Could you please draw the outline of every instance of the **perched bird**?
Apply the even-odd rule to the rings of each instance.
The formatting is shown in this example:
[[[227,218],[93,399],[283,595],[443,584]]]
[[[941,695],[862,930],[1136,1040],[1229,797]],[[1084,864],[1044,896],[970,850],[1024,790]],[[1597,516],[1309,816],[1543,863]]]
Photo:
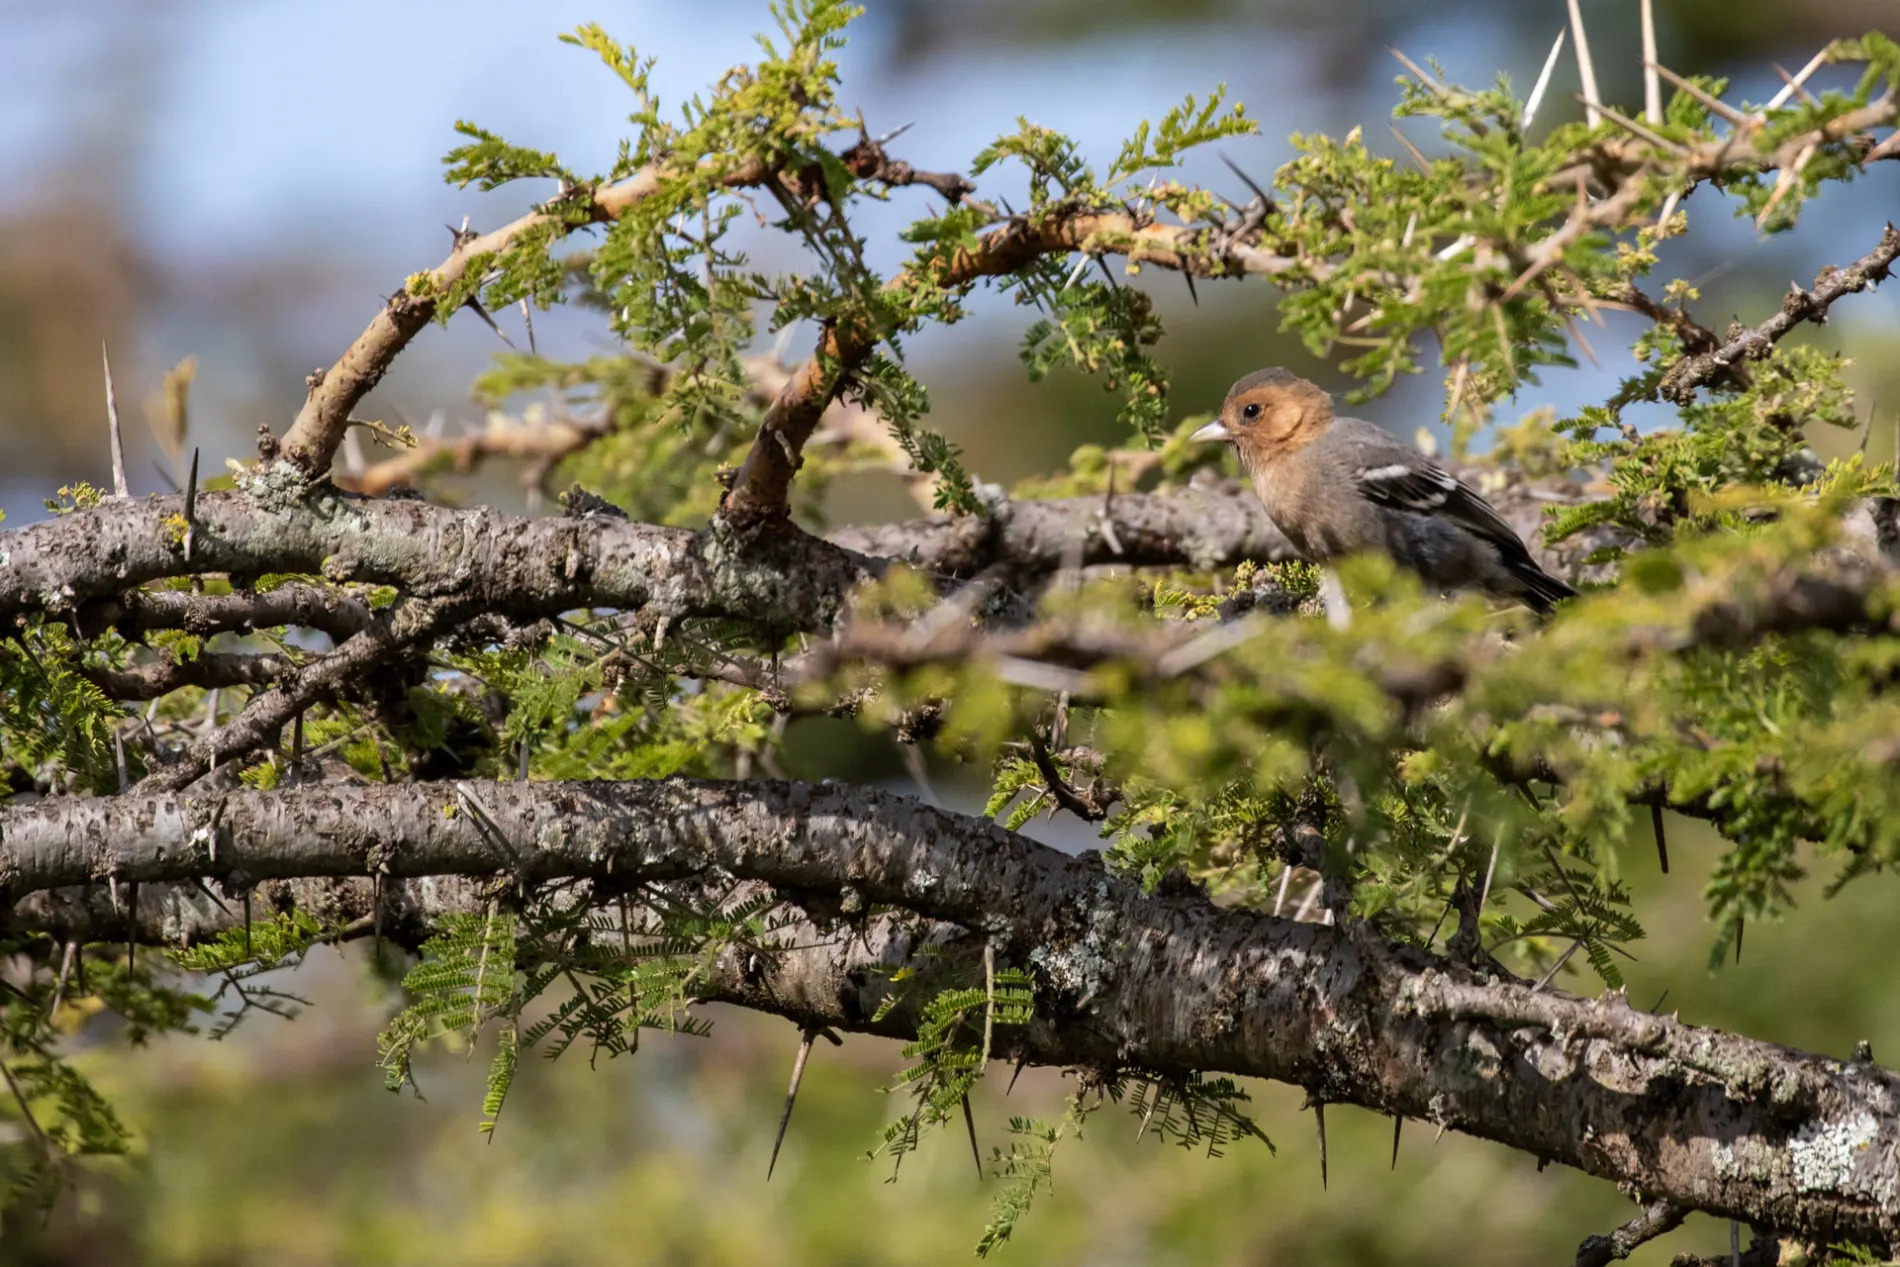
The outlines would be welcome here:
[[[1360,552],[1382,552],[1443,592],[1475,586],[1500,597],[1521,599],[1542,613],[1577,592],[1539,567],[1518,535],[1480,495],[1412,447],[1399,442],[1371,422],[1336,416],[1330,394],[1284,369],[1270,367],[1241,378],[1228,392],[1217,419],[1193,434],[1196,441],[1231,440],[1270,519],[1308,561],[1321,564]]]

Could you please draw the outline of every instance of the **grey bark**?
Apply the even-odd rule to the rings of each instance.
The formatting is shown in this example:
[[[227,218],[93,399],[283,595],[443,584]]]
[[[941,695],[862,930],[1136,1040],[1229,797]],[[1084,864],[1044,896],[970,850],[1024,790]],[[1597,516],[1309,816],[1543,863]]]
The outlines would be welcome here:
[[[1158,895],[993,825],[883,792],[832,785],[671,780],[615,784],[421,784],[60,801],[0,810],[0,872],[24,926],[57,924],[60,909],[98,912],[105,878],[151,885],[194,879],[323,882],[345,894],[351,878],[379,872],[394,881],[510,873],[527,884],[574,876],[612,883],[730,875],[801,895],[847,895],[974,931],[1038,976],[1038,1017],[1022,1047],[1035,1062],[1172,1073],[1218,1071],[1300,1084],[1318,1099],[1433,1121],[1613,1180],[1639,1195],[1819,1240],[1890,1244],[1900,1205],[1900,1078],[1868,1062],[1841,1062],[1632,1010],[1620,994],[1586,1000],[1474,973],[1420,952],[1382,943],[1362,924],[1339,929],[1215,907],[1198,893]],[[864,956],[897,953],[888,939],[869,948],[842,939],[803,958],[721,980],[720,997],[843,1028],[871,1029],[863,1009]],[[92,882],[92,898],[58,895]]]

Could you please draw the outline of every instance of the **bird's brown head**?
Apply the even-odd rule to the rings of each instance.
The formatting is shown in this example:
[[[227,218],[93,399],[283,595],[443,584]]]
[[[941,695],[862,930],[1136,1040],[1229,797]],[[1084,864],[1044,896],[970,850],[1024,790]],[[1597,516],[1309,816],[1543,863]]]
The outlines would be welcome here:
[[[1226,396],[1216,420],[1193,434],[1195,440],[1231,440],[1250,467],[1259,461],[1273,461],[1319,438],[1334,418],[1332,397],[1314,384],[1280,368],[1269,368],[1247,375],[1235,383]]]

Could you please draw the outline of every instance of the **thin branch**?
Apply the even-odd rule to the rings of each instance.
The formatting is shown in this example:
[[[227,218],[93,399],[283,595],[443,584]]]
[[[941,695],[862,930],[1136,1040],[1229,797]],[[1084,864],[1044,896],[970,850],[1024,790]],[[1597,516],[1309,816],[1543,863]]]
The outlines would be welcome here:
[[[381,496],[398,487],[414,487],[426,475],[445,468],[464,475],[491,458],[533,458],[541,470],[551,470],[553,465],[608,434],[606,424],[584,424],[566,418],[523,422],[492,417],[482,430],[454,439],[421,437],[411,449],[368,466],[359,474],[337,480],[339,485],[372,496]]]
[[[563,235],[579,224],[611,222],[662,189],[670,173],[665,163],[653,163],[622,182],[598,190],[576,189],[568,197],[582,200],[585,217],[534,211],[486,234],[458,234],[449,258],[426,275],[426,284],[413,287],[406,282],[331,367],[312,376],[309,394],[281,444],[280,455],[312,478],[326,476],[355,406],[379,383],[400,352],[436,316],[435,298],[461,280],[471,266],[487,261],[527,233],[550,226]],[[762,184],[769,175],[763,163],[743,163],[721,178],[726,189]]]
[[[97,668],[82,669],[83,675],[112,699],[142,701],[156,699],[184,687],[216,688],[266,685],[296,665],[290,657],[277,654],[242,654],[202,652],[194,659],[178,661],[167,655],[146,664],[120,670]]]
[[[1846,268],[1827,267],[1818,275],[1811,291],[1793,287],[1776,313],[1756,326],[1742,331],[1714,349],[1678,360],[1665,374],[1657,391],[1665,400],[1680,404],[1690,404],[1697,388],[1715,379],[1744,360],[1765,358],[1772,350],[1774,344],[1804,321],[1823,324],[1833,303],[1848,294],[1857,293],[1887,278],[1894,260],[1900,257],[1900,232],[1888,223],[1876,248]]]
[[[1679,1227],[1689,1212],[1687,1208],[1665,1201],[1658,1201],[1648,1206],[1640,1213],[1607,1236],[1599,1235],[1589,1237],[1579,1246],[1574,1267],[1606,1267],[1611,1262],[1626,1259],[1640,1246]]]

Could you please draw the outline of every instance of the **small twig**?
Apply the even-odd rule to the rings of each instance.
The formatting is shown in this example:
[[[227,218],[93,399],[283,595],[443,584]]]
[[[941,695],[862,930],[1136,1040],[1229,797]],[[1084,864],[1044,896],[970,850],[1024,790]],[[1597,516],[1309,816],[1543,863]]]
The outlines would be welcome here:
[[[1669,873],[1669,865],[1661,799],[1651,800],[1650,806],[1652,826],[1657,849],[1661,874]]]
[[[1049,792],[1058,805],[1085,821],[1094,822],[1107,818],[1106,809],[1099,807],[1078,795],[1062,776],[1040,734],[1032,728],[1029,735],[1031,750],[1036,766]]]
[[[42,1147],[51,1150],[52,1145],[33,1113],[27,1099],[19,1087],[10,1069],[4,1060],[0,1060],[0,1076],[4,1076],[8,1088],[16,1101],[26,1122]]]
[[[1541,991],[1567,963],[1579,947],[1583,945],[1583,941],[1580,939],[1573,942],[1544,975],[1533,985],[1531,993],[1535,994]]]
[[[1758,230],[1762,228],[1779,204],[1799,180],[1804,169],[1818,151],[1818,143],[1810,142],[1800,150],[1793,164],[1782,169],[1768,200],[1756,218],[1755,226]]]
[[[1403,1115],[1395,1114],[1390,1169],[1395,1171],[1399,1153],[1402,1130],[1404,1119]]]
[[[63,997],[68,979],[73,969],[78,948],[78,943],[70,938],[65,944],[61,965],[56,978],[55,985],[45,1016],[49,1021],[56,1016]]]
[[[1689,1212],[1684,1208],[1662,1200],[1652,1204],[1609,1235],[1592,1235],[1579,1246],[1574,1267],[1607,1267],[1607,1263],[1628,1258],[1636,1248],[1679,1227]]]

